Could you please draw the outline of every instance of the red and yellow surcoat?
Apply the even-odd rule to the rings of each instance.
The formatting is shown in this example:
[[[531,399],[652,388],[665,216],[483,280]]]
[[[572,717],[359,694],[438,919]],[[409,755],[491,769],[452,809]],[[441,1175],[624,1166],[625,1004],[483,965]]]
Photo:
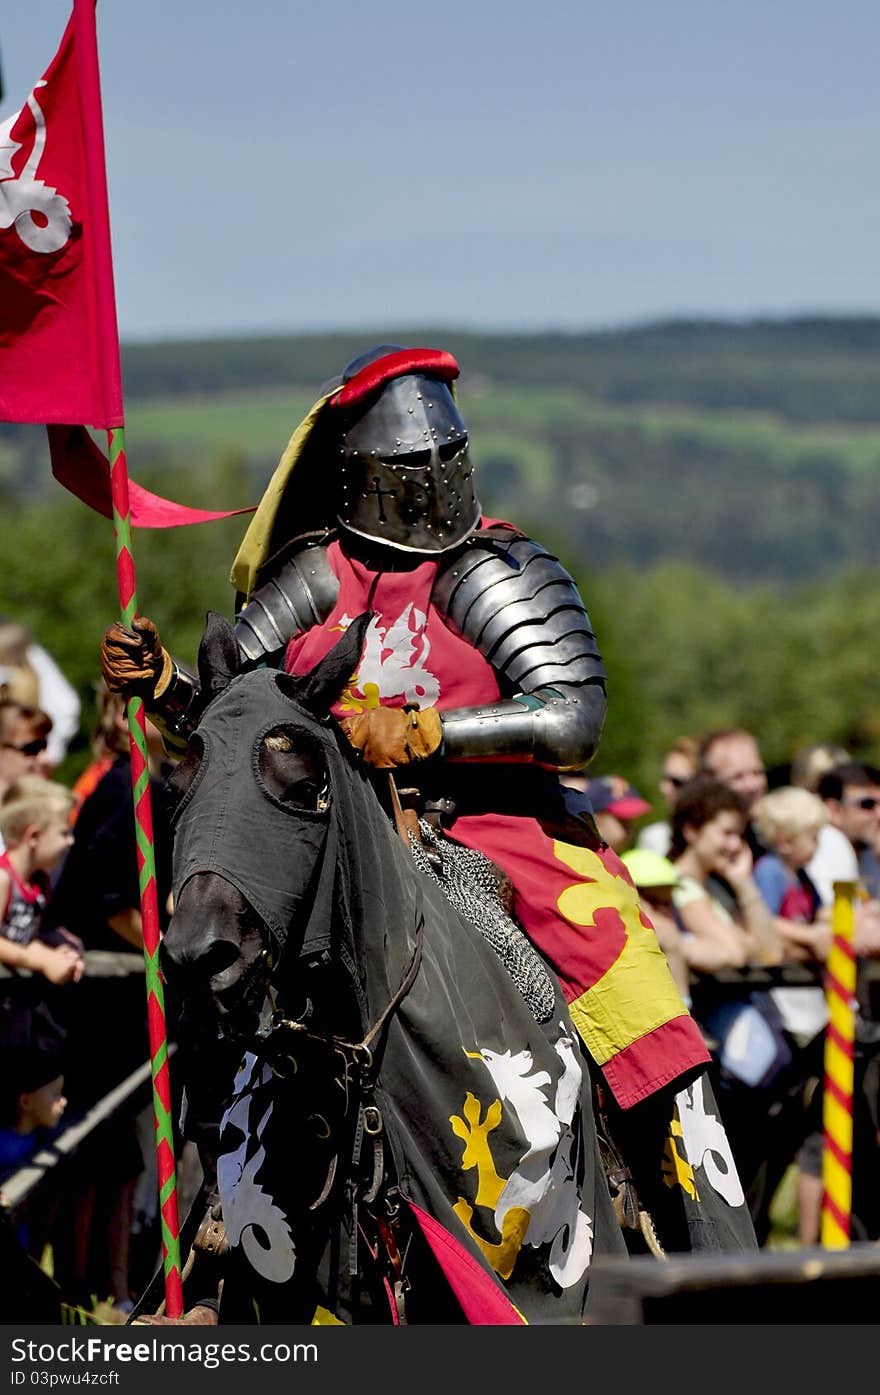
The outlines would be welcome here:
[[[494,812],[458,816],[449,833],[455,840],[488,856],[507,873],[515,889],[515,913],[527,934],[556,972],[578,1031],[621,1106],[627,1108],[710,1060],[701,1035],[685,1006],[625,867],[611,849],[593,850],[548,837],[536,818]],[[340,717],[383,704],[400,706],[412,702],[442,710],[491,703],[501,696],[491,665],[466,641],[454,634],[430,600],[439,562],[429,559],[405,573],[375,572],[345,554],[336,541],[328,549],[329,561],[340,583],[337,603],[326,620],[290,642],[284,663],[289,672],[306,673],[325,655],[354,618],[368,609],[375,612],[358,669],[333,711]]]

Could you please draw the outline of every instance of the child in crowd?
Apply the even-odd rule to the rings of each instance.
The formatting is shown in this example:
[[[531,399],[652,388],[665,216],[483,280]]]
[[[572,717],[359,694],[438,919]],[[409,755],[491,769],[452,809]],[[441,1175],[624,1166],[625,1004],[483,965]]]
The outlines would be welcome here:
[[[4,1065],[0,1077],[0,1177],[6,1177],[24,1164],[59,1125],[66,1105],[64,1096],[63,1053],[64,1034],[51,1017],[44,1005],[15,1007],[4,1003],[0,1020],[0,1056]]]
[[[65,1036],[43,1005],[13,1004],[7,1000],[0,1009],[0,1186],[51,1141],[60,1124],[66,1103],[63,1093]],[[0,1208],[0,1300],[6,1321],[44,1322],[54,1324],[62,1321],[62,1293],[38,1263],[51,1226],[56,1204],[39,1193],[34,1203],[27,1200],[16,1210],[7,1210],[8,1197]]]
[[[16,779],[0,800],[0,831],[7,850],[0,855],[0,963],[13,970],[27,969],[40,974],[56,985],[80,981],[84,966],[81,941],[60,927],[51,933],[54,944],[41,936],[41,918],[49,890],[48,873],[60,864],[73,839],[69,820],[75,797],[64,786],[33,774]]]
[[[672,863],[665,856],[650,849],[637,847],[623,852],[620,858],[628,870],[669,964],[673,976],[686,1004],[690,1006],[690,976],[687,958],[687,940],[676,921],[672,894],[678,886],[678,876]]]
[[[776,921],[788,960],[824,962],[831,942],[827,910],[823,915],[821,896],[805,869],[815,855],[820,832],[828,820],[826,805],[814,792],[799,786],[786,786],[769,791],[755,806],[752,817],[759,839],[771,850],[756,863],[755,880]],[[818,1244],[823,1191],[822,1164],[821,1091],[804,1104],[804,1141],[797,1153],[797,1200],[799,1240],[804,1245]],[[770,994],[787,1031],[800,1049],[813,1052],[815,1072],[822,1068],[819,1053],[822,1032],[828,1020],[827,1005],[822,987],[774,988]],[[806,1094],[820,1083],[816,1075]]]
[[[785,786],[771,791],[759,800],[752,812],[752,820],[759,839],[770,851],[758,859],[754,871],[755,881],[769,909],[777,919],[777,927],[783,942],[785,958],[795,960],[824,960],[828,948],[828,927],[826,922],[816,919],[822,903],[819,894],[805,869],[815,853],[820,830],[827,821],[827,811],[822,800],[806,788]]]

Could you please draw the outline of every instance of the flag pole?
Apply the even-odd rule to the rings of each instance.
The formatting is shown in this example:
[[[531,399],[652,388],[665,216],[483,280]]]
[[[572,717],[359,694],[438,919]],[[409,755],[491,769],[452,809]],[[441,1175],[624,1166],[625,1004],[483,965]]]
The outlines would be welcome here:
[[[109,456],[118,588],[122,622],[130,626],[138,611],[122,406],[121,375],[113,277],[94,0],[73,0],[76,64],[87,166],[87,196],[89,205],[94,289],[93,326],[100,380],[103,386],[107,411]],[[165,1316],[179,1318],[183,1312],[175,1158],[163,985],[158,960],[160,936],[144,704],[140,698],[132,698],[127,705],[144,953],[165,1288]]]

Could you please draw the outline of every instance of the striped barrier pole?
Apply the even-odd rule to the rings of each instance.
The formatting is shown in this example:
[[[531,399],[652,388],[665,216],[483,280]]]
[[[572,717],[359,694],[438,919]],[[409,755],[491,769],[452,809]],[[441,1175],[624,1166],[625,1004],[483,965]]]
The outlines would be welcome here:
[[[854,903],[859,890],[855,882],[834,882],[834,898],[832,914],[832,940],[826,968],[825,987],[829,1018],[825,1033],[824,1064],[822,1175],[823,1191],[820,1238],[822,1247],[841,1250],[849,1246],[851,1221],[855,1010],[856,962],[854,947]]]
[[[163,985],[158,960],[160,934],[144,705],[140,698],[132,698],[127,705],[131,758],[131,770],[140,890],[160,1209],[165,1287],[165,1313],[172,1318],[181,1316],[183,1311],[175,1159]],[[121,620],[130,627],[137,613],[136,579],[131,546],[131,525],[124,428],[108,430],[110,474]]]

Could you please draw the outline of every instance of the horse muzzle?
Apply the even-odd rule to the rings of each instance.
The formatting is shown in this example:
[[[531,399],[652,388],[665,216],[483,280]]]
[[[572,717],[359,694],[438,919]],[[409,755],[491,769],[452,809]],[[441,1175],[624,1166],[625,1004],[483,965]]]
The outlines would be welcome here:
[[[185,997],[209,999],[222,1021],[258,1007],[254,1000],[257,995],[262,1003],[265,986],[262,922],[238,890],[215,872],[197,873],[188,880],[181,893],[159,952],[165,980]]]

